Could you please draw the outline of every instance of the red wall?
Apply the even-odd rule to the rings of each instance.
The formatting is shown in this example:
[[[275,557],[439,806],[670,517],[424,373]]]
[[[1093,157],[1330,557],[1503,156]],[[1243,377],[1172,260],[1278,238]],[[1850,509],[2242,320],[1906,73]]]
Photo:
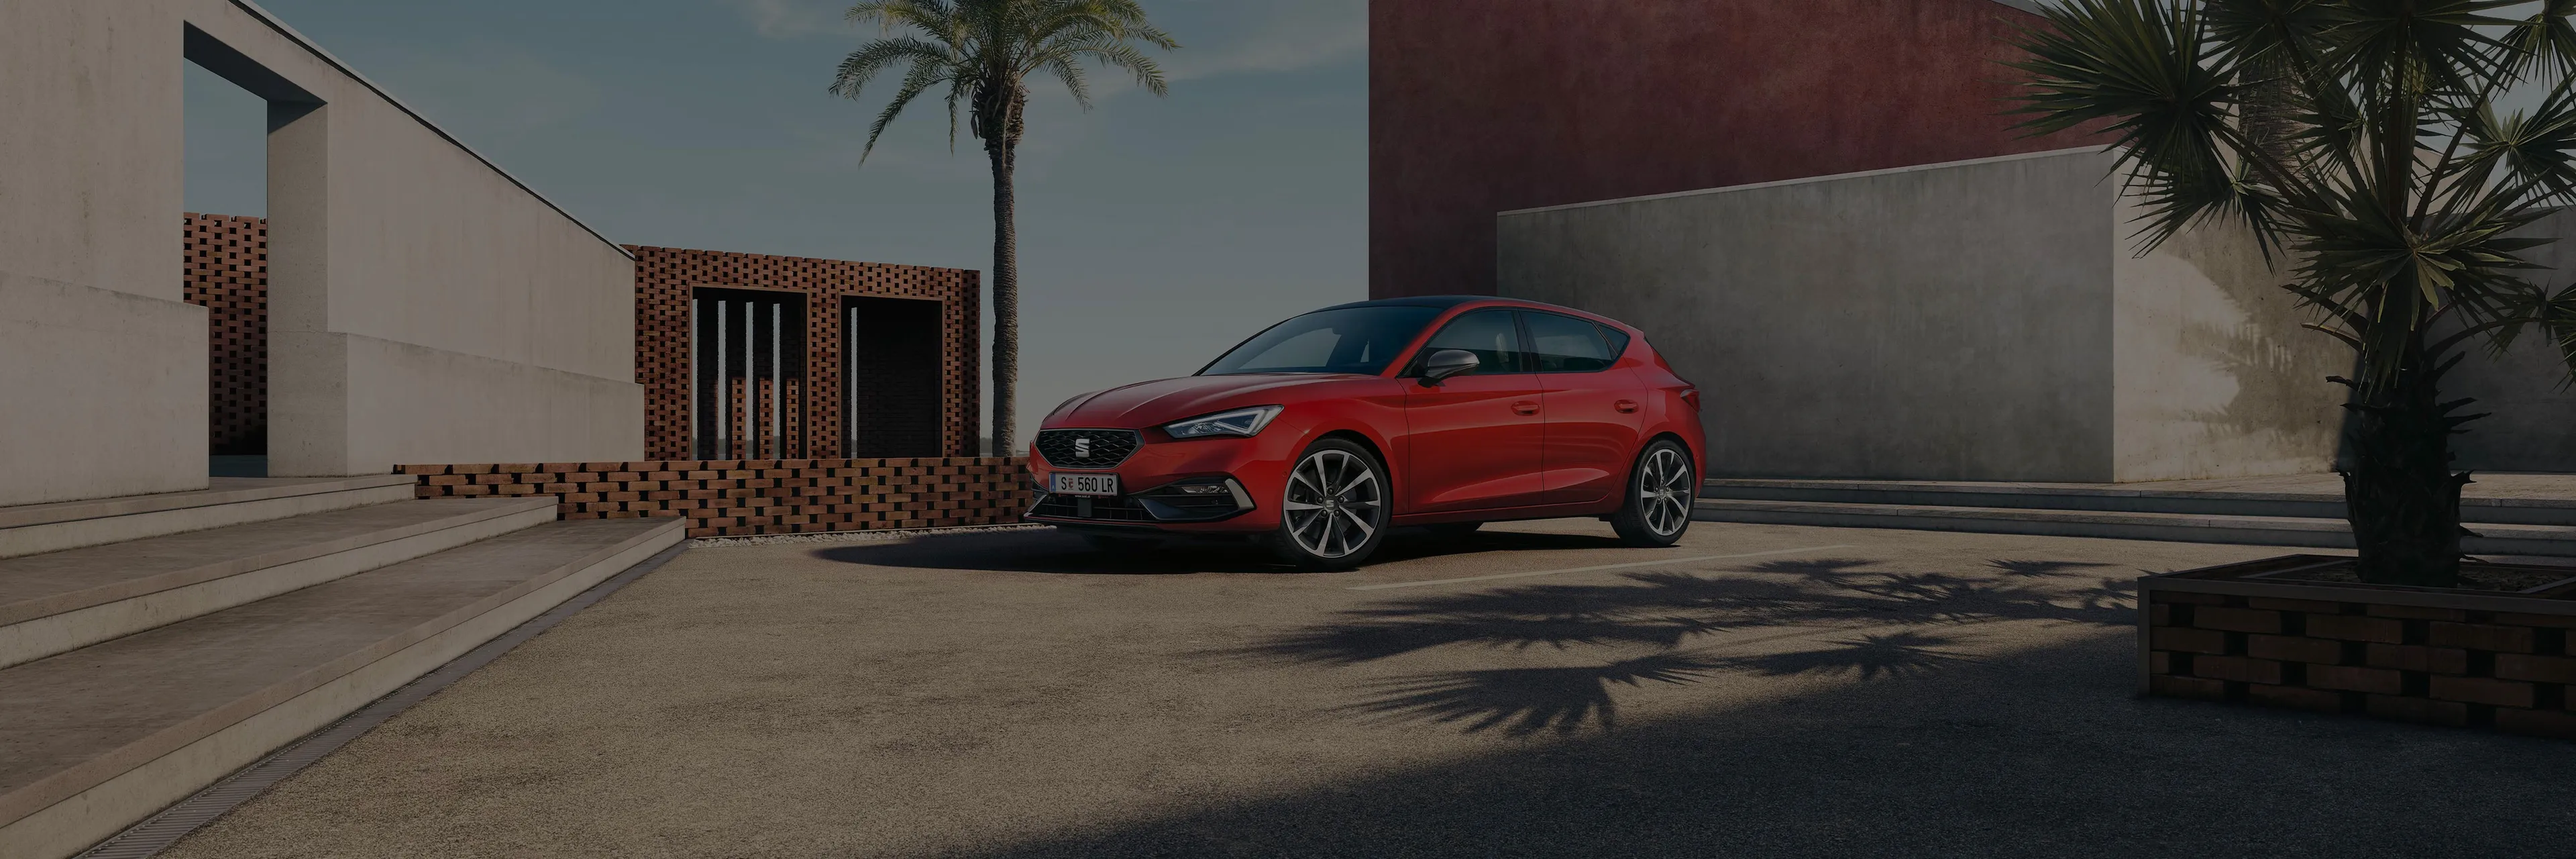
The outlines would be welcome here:
[[[2007,41],[2040,18],[1991,0],[1373,0],[1370,9],[1371,296],[1493,292],[1497,211],[1986,157],[2080,145],[2078,138],[2028,139],[2009,129],[2013,71],[1998,64],[2018,53]]]

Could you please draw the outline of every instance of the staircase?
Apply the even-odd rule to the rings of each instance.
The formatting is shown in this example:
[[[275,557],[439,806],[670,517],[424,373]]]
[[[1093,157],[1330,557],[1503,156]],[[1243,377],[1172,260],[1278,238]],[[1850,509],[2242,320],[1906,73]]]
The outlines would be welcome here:
[[[1708,521],[1972,532],[2347,549],[2354,548],[2340,492],[2320,490],[2314,480],[2296,481],[2297,489],[2210,488],[2188,485],[2051,484],[1909,481],[1716,479],[1706,482],[1693,518]],[[2477,536],[2464,539],[2465,551],[2486,556],[2576,557],[2576,491],[2557,498],[2543,492],[2463,499],[2463,516]],[[2576,475],[2565,481],[2575,491]]]
[[[556,520],[553,496],[413,500],[410,477],[388,476],[329,480],[219,479],[206,491],[0,509],[0,857],[38,859],[70,856],[383,695],[608,578],[682,541],[683,519]]]

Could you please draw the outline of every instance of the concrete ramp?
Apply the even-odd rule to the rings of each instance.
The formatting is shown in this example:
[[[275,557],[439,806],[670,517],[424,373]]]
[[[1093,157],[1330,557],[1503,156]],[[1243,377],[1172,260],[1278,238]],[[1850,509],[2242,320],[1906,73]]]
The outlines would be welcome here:
[[[18,663],[0,670],[0,856],[48,859],[73,855],[376,699],[682,540],[685,523],[676,518],[553,521],[554,497],[393,502],[0,561],[0,646]]]

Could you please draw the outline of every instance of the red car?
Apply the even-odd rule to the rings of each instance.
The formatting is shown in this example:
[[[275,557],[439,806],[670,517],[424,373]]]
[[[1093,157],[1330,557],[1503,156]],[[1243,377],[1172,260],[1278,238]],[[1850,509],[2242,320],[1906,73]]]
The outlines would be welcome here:
[[[1580,311],[1530,301],[1451,295],[1358,302],[1299,315],[1253,336],[1191,376],[1145,382],[1074,397],[1044,419],[1027,459],[1039,493],[1026,518],[1081,531],[1104,548],[1145,545],[1160,537],[1237,535],[1267,540],[1285,559],[1309,569],[1347,568],[1371,556],[1393,526],[1421,526],[1460,535],[1487,521],[1602,516],[1630,546],[1670,546],[1687,528],[1703,459],[1699,391],[1674,373],[1634,327]]]

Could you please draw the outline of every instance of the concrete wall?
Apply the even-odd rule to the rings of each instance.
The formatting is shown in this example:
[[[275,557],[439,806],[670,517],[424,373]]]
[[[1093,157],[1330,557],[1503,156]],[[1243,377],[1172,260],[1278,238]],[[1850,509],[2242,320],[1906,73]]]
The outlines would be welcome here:
[[[2185,234],[2155,254],[2136,259],[2107,156],[2089,148],[1507,213],[1497,220],[1501,293],[1594,310],[1641,326],[1681,373],[1705,389],[1712,475],[2110,482],[2321,471],[2331,462],[2339,390],[2322,380],[2349,365],[2331,340],[2296,330],[2297,310],[2272,288],[2278,277],[2249,246],[2217,234]]]
[[[180,27],[172,10],[141,3],[0,2],[0,146],[0,505],[199,488],[205,485],[206,311],[181,301],[181,284],[171,264],[181,185]]]
[[[2016,28],[2040,23],[2025,3],[1961,0],[1371,0],[1370,7],[1370,288],[1372,296],[1491,292],[1495,288],[1493,212],[2004,155],[2078,145],[2077,137],[2028,138],[2011,129],[2015,72],[1998,64],[2017,55]]]
[[[1498,221],[1501,294],[1589,309],[1638,325],[1681,375],[1703,387],[1711,474],[1737,476],[2107,481],[2113,479],[2113,189],[2099,181],[2108,161],[2090,153],[2006,157],[1957,164],[1506,213]]]
[[[2472,354],[2444,380],[2447,398],[2476,398],[2465,412],[2490,412],[2493,416],[2471,423],[2453,442],[2460,467],[2480,471],[2525,471],[2576,472],[2576,391],[2568,387],[2568,367],[2536,329],[2501,356],[2488,354],[2483,344],[2471,347]],[[2529,228],[2534,234],[2560,237],[2558,241],[2527,252],[2528,259],[2549,268],[2523,273],[2526,278],[2555,290],[2576,281],[2576,209],[2563,208]]]
[[[128,0],[111,4],[10,0],[0,4],[0,155],[0,403],[0,444],[7,452],[0,505],[185,489],[206,485],[205,311],[181,303],[172,225],[181,210],[181,62],[192,58],[271,101],[269,203],[272,225],[272,475],[378,474],[398,461],[616,459],[641,455],[641,389],[632,383],[632,259],[249,5],[228,0]],[[411,391],[379,388],[398,380],[421,383]]]

